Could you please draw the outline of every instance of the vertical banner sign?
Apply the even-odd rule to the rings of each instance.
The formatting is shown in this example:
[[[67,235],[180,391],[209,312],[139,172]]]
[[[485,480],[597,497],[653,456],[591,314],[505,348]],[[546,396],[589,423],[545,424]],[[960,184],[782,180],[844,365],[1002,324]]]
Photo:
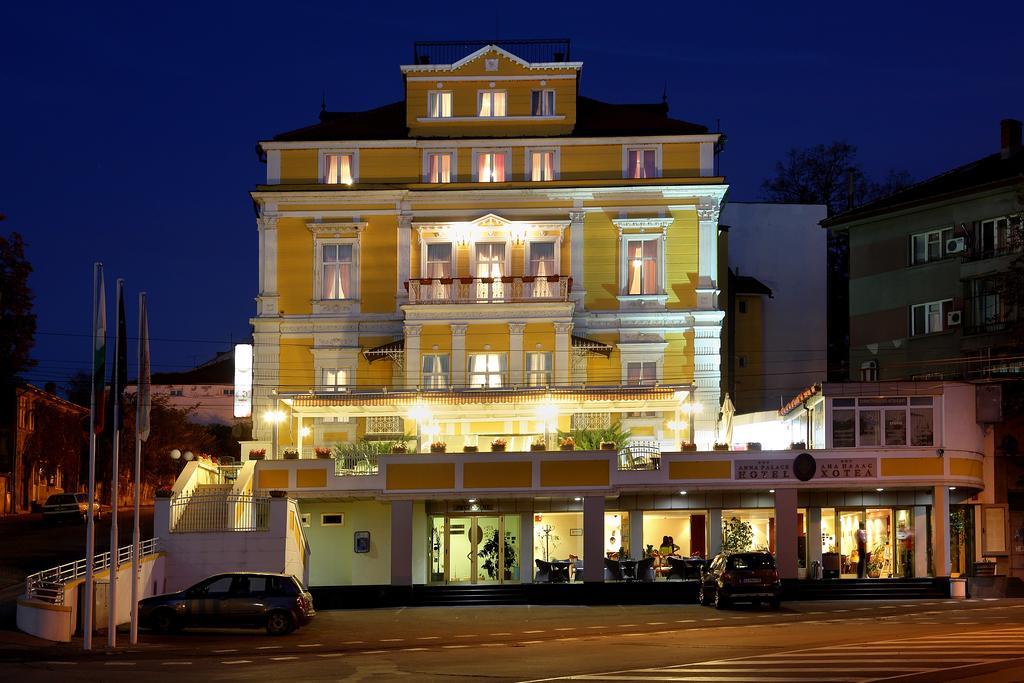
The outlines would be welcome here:
[[[249,344],[236,344],[234,354],[234,417],[239,418],[251,417],[252,408],[253,372],[253,346]]]

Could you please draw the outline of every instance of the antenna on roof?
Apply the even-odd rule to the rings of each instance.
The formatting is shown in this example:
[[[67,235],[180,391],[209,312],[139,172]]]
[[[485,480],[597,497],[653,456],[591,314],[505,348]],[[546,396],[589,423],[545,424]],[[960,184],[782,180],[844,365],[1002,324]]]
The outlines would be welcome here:
[[[326,110],[326,91],[324,90],[322,91],[321,112],[325,112]]]
[[[667,87],[667,79],[664,83],[663,87],[662,102],[667,108],[668,104]]]

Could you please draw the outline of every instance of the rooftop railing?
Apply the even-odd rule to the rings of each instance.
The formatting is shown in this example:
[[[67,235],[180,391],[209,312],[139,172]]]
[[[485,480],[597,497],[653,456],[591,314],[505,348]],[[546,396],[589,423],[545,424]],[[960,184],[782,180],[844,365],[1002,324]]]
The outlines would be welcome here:
[[[510,276],[487,278],[461,277],[455,278],[424,278],[406,281],[410,304],[494,303],[513,303],[537,301],[567,301],[571,291],[572,277],[552,275],[548,276]]]

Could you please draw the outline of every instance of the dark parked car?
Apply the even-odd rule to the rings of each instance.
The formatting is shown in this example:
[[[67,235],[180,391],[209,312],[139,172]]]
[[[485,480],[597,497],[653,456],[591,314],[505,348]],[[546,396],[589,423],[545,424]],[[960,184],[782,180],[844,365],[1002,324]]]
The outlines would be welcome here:
[[[312,597],[297,579],[288,574],[244,573],[216,574],[181,592],[151,597],[140,601],[140,625],[162,632],[172,632],[188,627],[264,627],[271,635],[284,635],[309,622],[315,615]]]
[[[56,522],[68,520],[74,521],[84,519],[83,512],[80,508],[78,500],[75,494],[71,493],[63,493],[59,494],[53,494],[48,497],[42,508],[42,516],[44,521],[49,522]]]
[[[738,602],[767,603],[775,610],[779,607],[781,599],[781,584],[773,556],[764,550],[752,552],[727,552],[717,555],[702,576],[698,592],[698,601],[703,605],[713,604],[721,610],[732,603]]]

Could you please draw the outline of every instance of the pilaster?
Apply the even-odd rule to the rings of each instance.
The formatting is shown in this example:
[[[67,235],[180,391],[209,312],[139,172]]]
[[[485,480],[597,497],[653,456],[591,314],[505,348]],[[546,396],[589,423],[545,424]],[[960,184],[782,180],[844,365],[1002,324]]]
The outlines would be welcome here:
[[[404,327],[406,388],[410,389],[418,387],[421,383],[421,361],[420,336],[422,325],[408,325],[407,323]]]
[[[605,535],[604,531],[605,511],[605,500],[603,495],[584,496],[583,506],[584,510],[584,541],[583,545],[584,581],[588,583],[604,581],[604,553]]]
[[[584,310],[586,290],[585,281],[584,236],[585,211],[581,209],[569,210],[570,226],[570,267],[573,284],[571,298],[576,304],[576,311]]]
[[[571,335],[573,328],[573,323],[554,322],[555,336],[554,381],[556,386],[563,387],[570,383],[571,363],[570,357]]]
[[[278,215],[274,212],[262,210],[257,220],[259,239],[259,295],[257,299],[257,315],[262,316],[277,316],[279,312],[277,284],[277,253]]]
[[[946,485],[933,486],[933,499],[931,524],[932,534],[931,544],[932,548],[932,569],[934,577],[949,577],[951,572],[950,555],[949,491]],[[922,551],[921,544],[917,544],[918,552]]]
[[[780,579],[798,579],[798,544],[797,539],[798,531],[797,490],[793,488],[781,488],[776,490],[775,497],[775,522],[776,536],[775,551],[777,568]]]
[[[254,376],[252,418],[253,428],[253,440],[258,441],[270,440],[271,427],[263,418],[264,414],[273,407],[273,391],[277,390],[280,379],[279,347],[280,333],[275,330],[270,332],[254,332],[254,348],[253,371]]]
[[[404,304],[408,302],[408,293],[406,289],[406,284],[410,277],[411,259],[412,227],[413,214],[409,212],[402,211],[398,213],[397,240],[397,270],[396,293],[396,311]]]
[[[466,335],[468,324],[451,324],[451,359],[450,363],[451,383],[456,387],[465,387],[467,382],[466,373],[467,366],[466,363]]]
[[[701,450],[710,449],[716,438],[715,432],[718,421],[721,393],[721,329],[724,313],[720,311],[710,311],[706,313],[694,313],[694,382],[695,400],[698,412],[694,415],[695,441]]]
[[[509,336],[509,373],[510,371],[509,383],[514,386],[521,386],[525,384],[524,363],[523,335],[526,324],[523,322],[508,322]]]
[[[698,241],[698,276],[696,288],[697,298],[697,307],[702,310],[716,310],[718,306],[718,224],[720,212],[720,206],[718,198],[703,197],[697,208],[699,230]]]

